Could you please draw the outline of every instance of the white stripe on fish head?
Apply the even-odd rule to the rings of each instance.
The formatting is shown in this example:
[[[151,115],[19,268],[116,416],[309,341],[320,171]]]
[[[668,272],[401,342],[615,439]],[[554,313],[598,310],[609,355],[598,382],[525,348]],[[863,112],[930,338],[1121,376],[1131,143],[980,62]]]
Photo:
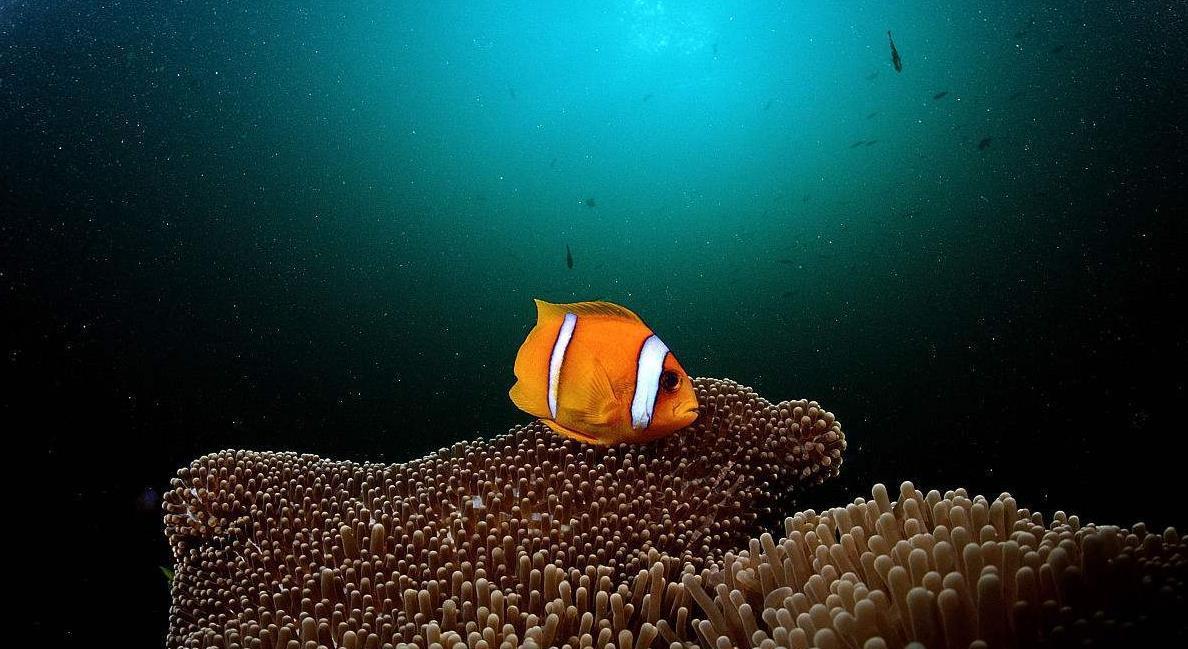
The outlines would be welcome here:
[[[669,349],[654,333],[643,343],[637,363],[637,373],[635,391],[631,407],[632,427],[637,430],[645,429],[650,423],[654,413],[654,408],[664,361]]]
[[[557,404],[560,373],[565,354],[573,335],[577,320],[577,315],[573,313],[566,313],[560,328],[550,357],[549,366],[548,389],[548,402],[550,417],[555,420],[557,413]]]

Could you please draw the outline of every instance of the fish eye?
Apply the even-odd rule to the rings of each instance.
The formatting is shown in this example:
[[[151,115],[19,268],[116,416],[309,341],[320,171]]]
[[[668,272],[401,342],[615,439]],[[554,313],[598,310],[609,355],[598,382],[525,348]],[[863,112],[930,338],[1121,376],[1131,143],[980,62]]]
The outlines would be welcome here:
[[[679,374],[674,371],[668,370],[662,373],[660,379],[660,385],[666,392],[674,392],[679,387],[681,380]]]

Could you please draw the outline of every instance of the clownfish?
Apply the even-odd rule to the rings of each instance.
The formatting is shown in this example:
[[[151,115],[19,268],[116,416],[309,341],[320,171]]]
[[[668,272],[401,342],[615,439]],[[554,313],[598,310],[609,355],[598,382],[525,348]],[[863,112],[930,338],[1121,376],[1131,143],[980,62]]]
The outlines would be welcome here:
[[[557,304],[536,300],[537,322],[519,349],[513,369],[517,380],[508,393],[516,407],[538,418],[558,434],[589,444],[605,446],[622,442],[641,443],[657,439],[692,424],[698,415],[698,404],[691,379],[669,349],[637,315],[625,307],[603,301]]]

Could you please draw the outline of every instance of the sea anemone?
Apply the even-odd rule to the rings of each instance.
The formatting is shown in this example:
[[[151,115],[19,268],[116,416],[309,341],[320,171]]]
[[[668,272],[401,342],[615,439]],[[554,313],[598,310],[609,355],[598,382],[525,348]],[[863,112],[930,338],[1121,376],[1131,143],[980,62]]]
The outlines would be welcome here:
[[[877,649],[903,647],[914,641],[930,649],[989,647],[1184,646],[1188,633],[1185,581],[1188,576],[1188,546],[1172,527],[1157,535],[1139,523],[1130,529],[1081,523],[1077,517],[1057,511],[1046,528],[1041,514],[1018,508],[1014,499],[1005,492],[992,501],[980,496],[970,498],[965,490],[924,493],[904,482],[894,503],[883,485],[875,485],[872,500],[861,499],[817,514],[811,510],[786,518],[782,540],[763,533],[738,554],[728,553],[718,566],[683,578],[703,614],[694,624],[704,646],[804,647]]]
[[[744,546],[788,493],[837,475],[846,442],[836,419],[812,401],[769,403],[747,388],[727,380],[695,379],[701,415],[691,428],[647,445],[598,448],[560,438],[539,422],[520,427],[494,440],[459,443],[412,462],[396,465],[362,464],[288,453],[225,451],[202,457],[180,471],[165,499],[165,526],[176,564],[168,646],[281,648],[422,646],[513,647],[520,645],[640,646],[691,640],[693,603],[681,579],[699,570],[716,569],[729,550]]]
[[[809,510],[784,519],[782,539],[765,532],[791,492],[836,476],[846,442],[834,417],[812,401],[770,403],[730,380],[696,379],[701,415],[692,428],[648,445],[601,448],[564,440],[536,422],[492,440],[460,443],[404,465],[361,464],[288,453],[225,451],[205,456],[180,471],[165,499],[165,526],[177,565],[167,646],[279,649],[434,647],[457,649],[533,647],[774,647],[835,649],[1120,646],[1180,646],[1188,639],[1188,609],[1185,605],[1188,548],[1177,532],[1082,524],[1078,517],[1056,512],[1048,525],[1005,493],[992,500],[957,490],[925,493],[904,482],[896,500],[879,484],[871,497],[818,513]]]

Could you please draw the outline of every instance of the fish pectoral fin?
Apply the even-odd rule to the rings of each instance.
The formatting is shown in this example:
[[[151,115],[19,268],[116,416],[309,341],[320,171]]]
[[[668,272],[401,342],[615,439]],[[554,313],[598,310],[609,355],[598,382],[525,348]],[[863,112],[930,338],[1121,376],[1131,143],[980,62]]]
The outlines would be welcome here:
[[[549,419],[539,419],[555,432],[564,437],[585,443],[602,446],[606,445],[606,443],[593,436],[588,435],[562,426],[554,421]]]
[[[567,417],[587,425],[600,427],[609,425],[612,421],[614,414],[619,407],[619,401],[615,394],[609,375],[602,363],[595,360],[587,380],[569,387],[570,394],[566,395]]]

